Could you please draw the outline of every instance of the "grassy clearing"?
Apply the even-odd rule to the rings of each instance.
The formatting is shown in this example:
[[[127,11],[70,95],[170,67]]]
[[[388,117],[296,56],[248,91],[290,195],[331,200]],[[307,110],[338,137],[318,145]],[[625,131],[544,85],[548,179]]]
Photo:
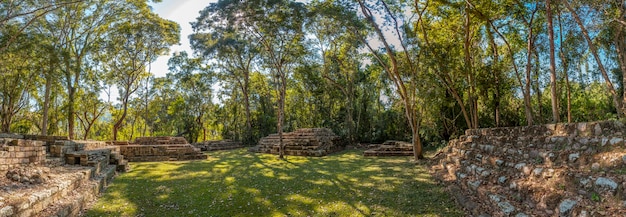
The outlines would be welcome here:
[[[248,153],[243,149],[209,153],[209,159],[202,161],[139,163],[133,163],[131,171],[117,177],[97,203],[88,211],[87,216],[282,216],[463,216],[461,212],[441,186],[436,185],[424,167],[410,162],[408,157],[377,158],[364,158],[361,151],[347,151],[321,158],[287,156],[288,161],[279,161],[275,155]]]

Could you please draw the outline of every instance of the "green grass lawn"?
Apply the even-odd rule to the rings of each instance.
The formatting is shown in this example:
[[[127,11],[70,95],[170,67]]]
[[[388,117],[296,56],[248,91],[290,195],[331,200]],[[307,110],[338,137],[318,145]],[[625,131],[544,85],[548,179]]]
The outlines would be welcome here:
[[[132,163],[130,172],[118,176],[86,216],[298,216],[464,216],[442,187],[436,184],[423,166],[411,163],[409,157],[369,158],[362,157],[362,151],[346,151],[320,158],[310,157],[287,156],[287,161],[281,161],[274,155],[250,153],[243,149],[228,151],[210,152],[207,160],[199,161]]]

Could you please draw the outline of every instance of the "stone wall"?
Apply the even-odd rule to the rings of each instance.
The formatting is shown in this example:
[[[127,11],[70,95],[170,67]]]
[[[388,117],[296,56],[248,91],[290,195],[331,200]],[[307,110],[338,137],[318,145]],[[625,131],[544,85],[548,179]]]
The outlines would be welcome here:
[[[46,152],[42,142],[29,140],[8,138],[0,138],[0,171],[3,171],[2,174],[9,169],[14,167],[26,165],[39,165],[44,163],[46,158]]]
[[[161,161],[199,160],[203,160],[207,158],[207,155],[203,154],[200,149],[196,148],[189,144],[179,144],[177,145],[127,145],[119,146],[121,154],[129,161],[134,162]]]
[[[229,140],[211,140],[209,141],[205,141],[197,143],[191,144],[202,151],[209,151],[228,150],[240,148],[244,148],[241,142]]]
[[[163,136],[159,136],[157,137],[140,137],[136,138],[133,144],[142,145],[162,145],[181,144],[189,144],[184,137],[173,137]]]
[[[448,185],[450,191],[459,203],[467,210],[469,215],[514,216],[626,216],[626,147],[624,143],[626,128],[622,122],[614,121],[568,124],[554,124],[525,127],[497,128],[467,130],[465,134],[458,139],[450,141],[447,147],[437,154],[433,160],[437,164],[432,167],[435,177]]]

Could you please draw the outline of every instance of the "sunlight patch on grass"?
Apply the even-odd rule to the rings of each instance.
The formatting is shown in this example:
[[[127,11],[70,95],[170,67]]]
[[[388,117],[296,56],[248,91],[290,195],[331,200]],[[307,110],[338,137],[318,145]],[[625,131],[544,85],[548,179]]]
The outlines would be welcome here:
[[[347,151],[320,158],[287,156],[286,162],[274,155],[249,153],[243,149],[227,151],[209,152],[208,160],[200,161],[140,163],[132,163],[132,171],[118,176],[86,216],[298,216],[464,216],[443,189],[434,182],[423,166],[412,164],[409,157],[375,158],[364,158],[361,151]]]

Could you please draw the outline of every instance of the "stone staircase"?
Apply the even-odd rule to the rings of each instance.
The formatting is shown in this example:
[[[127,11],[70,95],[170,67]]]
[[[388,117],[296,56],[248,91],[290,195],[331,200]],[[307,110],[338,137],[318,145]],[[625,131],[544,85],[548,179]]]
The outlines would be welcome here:
[[[300,156],[308,156],[321,157],[341,150],[344,148],[339,145],[340,141],[340,137],[336,136],[330,129],[322,128],[302,128],[295,131],[283,133],[283,142],[285,150],[284,149],[286,155]],[[273,154],[279,154],[280,149],[279,145],[280,141],[278,134],[271,134],[266,137],[261,138],[257,146],[250,148],[249,151],[253,152]]]
[[[373,156],[414,156],[413,148],[413,144],[407,142],[399,141],[387,141],[382,144],[378,145],[372,144],[374,145],[369,145],[368,149],[363,152],[364,157]]]
[[[624,140],[626,129],[623,123],[615,121],[604,122],[541,125],[527,127],[499,128],[468,130],[459,139],[451,141],[432,161],[437,163],[431,167],[436,178],[449,185],[449,190],[471,216],[626,216],[626,147]]]
[[[116,167],[113,165],[106,165],[103,167],[67,166],[50,168],[47,172],[49,176],[45,184],[33,186],[23,185],[4,186],[0,191],[0,216],[76,216],[87,207],[89,203],[95,200],[98,196],[112,180],[115,174]]]
[[[119,147],[107,146],[105,142],[93,141],[74,141],[52,136],[4,135],[0,140],[0,193],[0,217],[7,216],[77,216],[102,192],[118,171],[128,171],[128,163],[120,153]]]

